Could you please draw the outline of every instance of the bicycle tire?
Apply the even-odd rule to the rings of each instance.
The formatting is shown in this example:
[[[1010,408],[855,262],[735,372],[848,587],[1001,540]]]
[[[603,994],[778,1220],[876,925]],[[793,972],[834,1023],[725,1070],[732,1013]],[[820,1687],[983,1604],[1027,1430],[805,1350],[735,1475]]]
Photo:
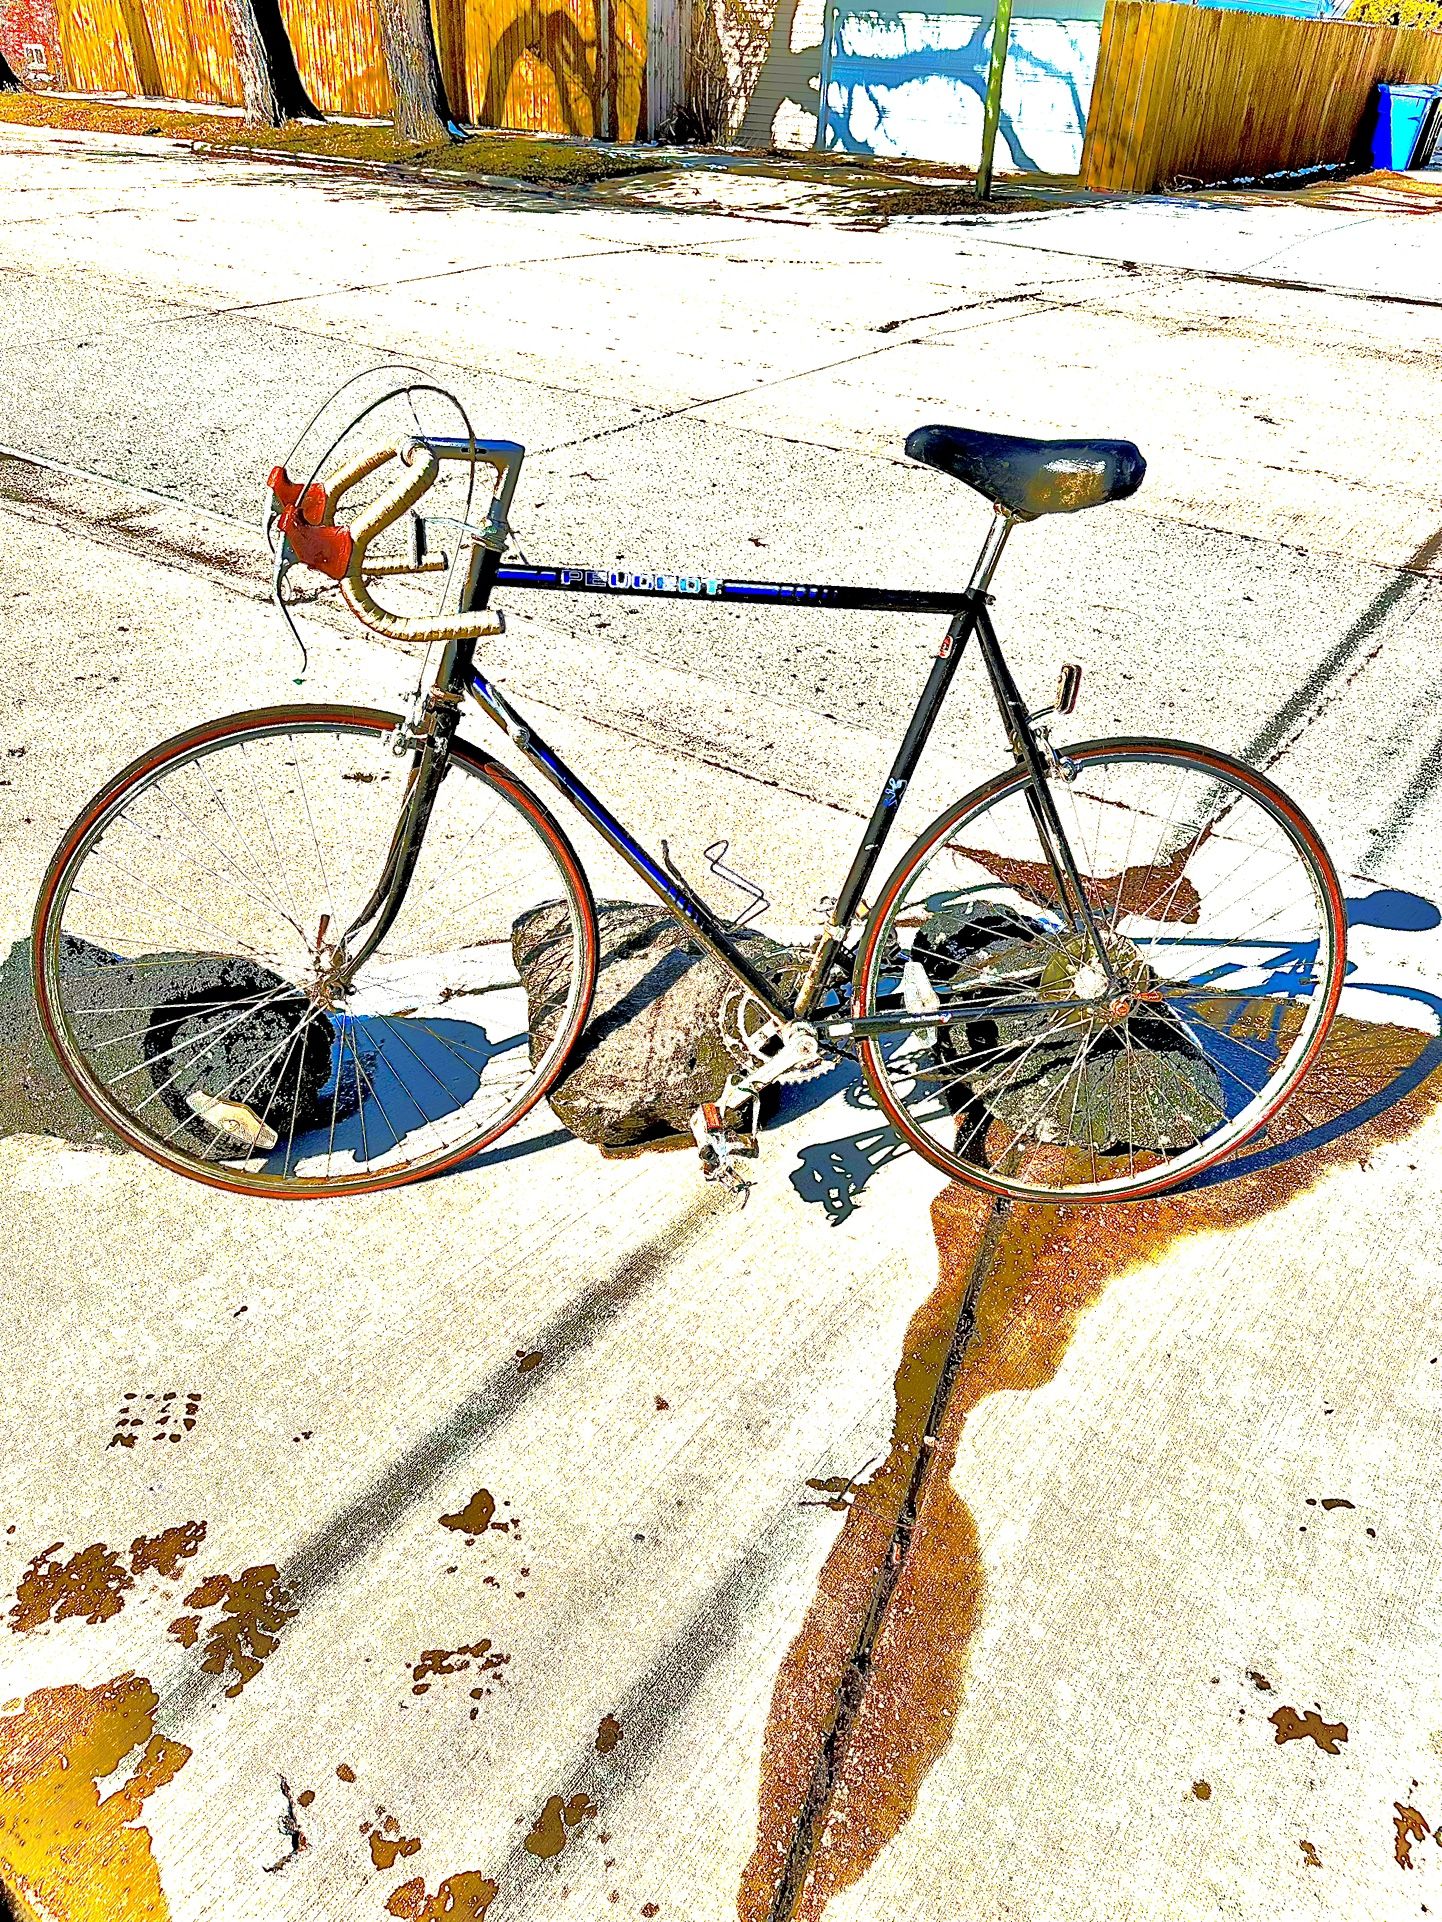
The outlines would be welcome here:
[[[454,794],[457,772],[478,785],[466,789],[466,802],[484,795],[494,817],[515,828],[517,846],[543,849],[537,872],[554,875],[572,949],[571,968],[552,1030],[538,1056],[528,1041],[529,1073],[503,1111],[484,1124],[468,1125],[463,1139],[452,1140],[399,1165],[367,1167],[308,1179],[290,1175],[288,1155],[281,1175],[179,1149],[167,1132],[136,1116],[99,1073],[77,1030],[77,1014],[62,985],[70,973],[62,964],[62,942],[68,937],[99,949],[102,944],[66,925],[66,911],[87,861],[132,805],[158,793],[165,779],[231,750],[245,756],[247,746],[313,735],[352,740],[372,758],[369,767],[339,776],[365,795],[389,778],[390,759],[383,753],[399,717],[378,710],[346,705],[298,705],[267,708],[228,716],[182,732],[136,758],[87,803],[60,842],[40,889],[33,926],[34,985],[42,1024],[64,1072],[89,1108],[126,1144],[172,1171],[225,1191],[298,1199],[371,1192],[402,1186],[461,1165],[515,1127],[554,1086],[585,1023],[594,991],[599,945],[594,901],[574,848],[547,809],[507,769],[460,738],[454,738],[438,809],[447,794]],[[443,1084],[446,1063],[433,1047],[439,1024],[436,1013],[411,1009],[369,1017],[389,1037],[400,1019],[411,1019],[405,1048],[434,1083]],[[353,1033],[349,1099],[356,1100],[364,1132],[366,1089],[377,1085]],[[469,1100],[474,1104],[495,1046],[484,1058],[473,1045],[440,1041],[477,1081]],[[311,1016],[306,1016],[294,1071],[298,1100]],[[142,1003],[129,1011],[147,1017],[152,1030],[157,1007],[169,1013],[174,1003]],[[250,872],[249,842],[243,842],[240,863],[232,856],[229,866],[242,876]],[[511,1007],[518,1012],[517,983],[508,982],[483,992],[509,994]],[[239,958],[212,946],[196,956],[208,963]],[[433,817],[422,852],[447,838]],[[334,1074],[337,1107],[346,1060],[343,1040]],[[140,965],[113,946],[102,951],[121,957],[111,965],[135,969]],[[389,832],[394,816],[370,815],[380,836]],[[415,976],[424,970],[418,958],[406,955],[402,963]],[[426,1085],[423,1106],[439,1107],[442,1100]],[[281,968],[269,970],[290,989],[301,992]],[[271,1008],[290,1005],[279,989],[270,995]],[[478,995],[483,991],[462,984],[450,990],[457,995]],[[197,923],[204,928],[208,909],[202,904],[194,910]],[[292,1041],[284,1054],[281,1076],[290,1068]],[[475,975],[475,956],[467,952],[465,964]],[[396,925],[404,924],[416,886]],[[309,814],[313,805],[298,773]],[[269,829],[269,815],[262,791],[261,805]],[[432,991],[444,1002],[449,998],[444,989]],[[198,1008],[201,997],[181,1008]],[[336,1127],[334,1109],[331,1121],[332,1144]],[[366,983],[365,967],[356,980]]]
[[[859,1052],[866,1080],[879,1107],[904,1139],[935,1166],[957,1179],[1001,1198],[1041,1202],[1142,1199],[1169,1190],[1218,1165],[1259,1132],[1289,1098],[1317,1057],[1336,1011],[1345,967],[1345,909],[1335,869],[1318,835],[1296,804],[1268,779],[1228,755],[1190,743],[1129,737],[1086,742],[1062,751],[1063,762],[1085,777],[1103,767],[1142,764],[1178,770],[1197,773],[1203,783],[1230,790],[1236,797],[1219,816],[1225,821],[1244,797],[1277,825],[1311,885],[1316,910],[1315,977],[1278,1069],[1215,1129],[1216,1140],[1201,1140],[1166,1159],[1139,1166],[1150,1150],[1140,1153],[1129,1140],[1127,1173],[1106,1178],[1065,1182],[1000,1170],[986,1161],[986,1148],[996,1135],[995,1090],[988,1090],[979,1120],[974,1114],[968,1143],[978,1158],[958,1152],[964,1135],[959,1122],[950,1147],[918,1121],[917,1112],[931,1090],[912,1100],[899,1084],[906,1078],[890,1071],[884,1040],[874,1035],[861,1038]],[[880,1016],[888,966],[897,977],[904,967],[903,934],[896,925],[915,888],[928,862],[942,850],[965,857],[977,867],[979,850],[958,846],[963,829],[974,829],[1005,802],[1025,804],[1026,776],[1018,767],[992,778],[935,818],[897,863],[870,915],[855,969],[852,1011],[855,1018]],[[1142,1051],[1132,1049],[1131,1023],[1153,1019],[1152,1004],[1161,1003],[1166,1019],[1174,1013],[1173,999],[1184,1008],[1176,1024],[1205,1057],[1206,1047],[1194,1031],[1199,1026],[1211,1033],[1209,1009],[1214,1004],[1264,1000],[1259,991],[1239,986],[1211,990],[1209,983],[1186,987],[1192,976],[1164,977],[1153,972],[1147,992],[1153,1000],[1123,1017],[1129,1086]],[[1242,935],[1220,934],[1207,938],[1152,935],[1147,965],[1154,966],[1156,948],[1195,946],[1223,953],[1244,943]],[[1041,1140],[1024,1144],[1031,1165],[1060,1163],[1067,1148],[1074,1165],[1080,1152],[1074,1141]],[[1117,875],[1112,925],[1147,918],[1133,909],[1120,913],[1132,868],[1125,862]],[[1037,1032],[1050,1048],[1059,1026],[1081,1028],[1081,1018],[1064,1011]],[[1193,838],[1193,851],[1211,839],[1224,842],[1234,835],[1202,824]],[[1035,892],[1042,892],[1025,861],[1013,861],[1012,867]],[[1031,976],[1041,982],[1056,960],[1039,954]],[[1297,967],[1300,981],[1307,941],[1278,941],[1272,944],[1304,955]],[[962,1080],[973,1055],[957,1050],[954,1080]],[[1159,895],[1144,905],[1161,911],[1164,923],[1173,906]],[[1021,1152],[1025,1135],[1014,1121],[1006,1125],[1016,1130],[1007,1146]],[[1066,941],[1054,930],[1046,931],[1053,951],[1066,953]],[[1088,1145],[1093,1175],[1108,1155]],[[1001,1061],[1007,1045],[999,1041],[990,1051]],[[1002,857],[987,849],[984,858],[996,868]],[[1289,1014],[1277,1022],[1279,1048]],[[1085,1056],[1076,1072],[1079,1088],[1087,1067]],[[1067,782],[1052,780],[1053,792],[1067,792]],[[963,907],[950,910],[959,928]],[[1149,875],[1161,871],[1154,861],[1143,870]],[[1076,969],[1079,957],[1067,955],[1066,965]],[[1185,878],[1189,854],[1177,871]],[[1072,1091],[1072,1113],[1076,1114],[1078,1094]],[[1114,1112],[1109,1125],[1121,1128]],[[1042,850],[1033,842],[1032,858]],[[968,901],[965,914],[977,912]],[[1032,1040],[1033,1061],[1039,1043]],[[943,1136],[951,1123],[942,1121]]]

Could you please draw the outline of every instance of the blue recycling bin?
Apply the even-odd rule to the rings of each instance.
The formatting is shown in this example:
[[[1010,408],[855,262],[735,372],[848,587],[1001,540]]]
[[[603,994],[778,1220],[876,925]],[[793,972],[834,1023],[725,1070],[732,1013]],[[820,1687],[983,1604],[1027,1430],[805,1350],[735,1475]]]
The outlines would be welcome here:
[[[1423,85],[1398,85],[1379,83],[1370,157],[1374,169],[1404,171],[1410,168],[1419,146],[1433,102],[1442,98],[1442,87]]]

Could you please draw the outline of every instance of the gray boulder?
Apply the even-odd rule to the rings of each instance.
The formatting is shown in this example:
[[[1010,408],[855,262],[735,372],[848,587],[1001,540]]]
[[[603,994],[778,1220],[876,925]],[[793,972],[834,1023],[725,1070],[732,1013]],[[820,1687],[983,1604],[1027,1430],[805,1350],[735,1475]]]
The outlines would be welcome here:
[[[681,926],[662,909],[609,900],[598,904],[600,965],[593,1009],[566,1072],[548,1097],[556,1117],[579,1138],[612,1150],[662,1144],[680,1135],[690,1140],[690,1119],[699,1105],[718,1099],[729,1075],[749,1062],[737,1032],[740,1000],[734,980],[707,956],[689,947]],[[559,901],[530,910],[513,924],[512,949],[518,975],[527,990],[532,1062],[540,1058],[555,1034],[569,982],[571,951],[568,913]],[[758,966],[768,973],[790,952],[761,934],[747,932],[735,938]]]

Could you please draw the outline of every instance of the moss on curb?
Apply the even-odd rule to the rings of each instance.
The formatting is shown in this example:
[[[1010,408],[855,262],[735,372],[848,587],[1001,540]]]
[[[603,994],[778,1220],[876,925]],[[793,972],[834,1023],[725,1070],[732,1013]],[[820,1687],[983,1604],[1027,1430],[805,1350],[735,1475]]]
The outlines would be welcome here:
[[[435,147],[419,147],[398,139],[390,124],[292,121],[277,129],[249,126],[233,115],[25,92],[0,94],[0,123],[128,135],[145,135],[294,156],[405,166],[448,176],[494,176],[541,184],[574,185],[654,171],[668,163],[665,159],[568,139],[487,130],[469,133],[465,139]]]

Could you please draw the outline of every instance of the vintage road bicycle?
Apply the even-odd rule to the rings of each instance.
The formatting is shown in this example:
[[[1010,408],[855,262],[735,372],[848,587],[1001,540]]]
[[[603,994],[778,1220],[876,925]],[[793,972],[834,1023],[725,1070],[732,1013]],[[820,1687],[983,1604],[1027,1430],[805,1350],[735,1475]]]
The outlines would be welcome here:
[[[929,425],[908,437],[906,453],[979,491],[995,514],[965,587],[894,590],[525,563],[506,556],[509,517],[525,449],[510,442],[409,433],[304,482],[271,474],[279,573],[297,563],[332,582],[355,619],[390,639],[441,645],[436,670],[405,716],[352,705],[281,705],[206,722],[143,754],[86,804],[54,855],[35,911],[35,986],[45,1028],[75,1089],[117,1136],[171,1170],[230,1191],[307,1198],[386,1189],[460,1165],[516,1127],[583,1050],[600,954],[597,908],[570,839],[528,785],[457,732],[470,696],[530,768],[579,812],[730,981],[735,1075],[692,1123],[707,1175],[741,1188],[762,1091],[855,1054],[880,1111],[936,1167],[997,1196],[1057,1201],[1152,1196],[1212,1167],[1267,1126],[1316,1058],[1336,1009],[1344,967],[1344,911],[1334,866],[1304,815],[1271,781],[1221,752],[1177,741],[1128,737],[1054,746],[1046,717],[1073,711],[1080,670],[1064,668],[1052,708],[1029,712],[993,629],[991,581],[1016,525],[1133,495],[1146,463],[1125,440],[1037,440]],[[781,949],[722,919],[668,860],[653,857],[476,666],[477,645],[503,628],[491,598],[507,588],[765,609],[901,611],[947,619],[930,673],[826,922],[806,948]],[[1011,751],[1011,764],[938,815],[867,898],[889,831],[961,662],[975,641]],[[483,525],[468,520],[451,556],[432,552],[419,504],[448,462],[492,482]],[[445,567],[460,581],[450,612],[407,614],[376,600],[377,582]],[[409,526],[410,551],[382,555],[380,536]]]

